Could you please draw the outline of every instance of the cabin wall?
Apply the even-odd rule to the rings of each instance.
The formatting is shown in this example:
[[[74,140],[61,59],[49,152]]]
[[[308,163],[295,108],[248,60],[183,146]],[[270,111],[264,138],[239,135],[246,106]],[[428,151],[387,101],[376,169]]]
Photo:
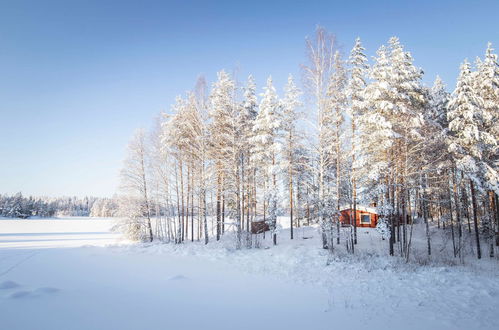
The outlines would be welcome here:
[[[264,221],[253,221],[251,224],[251,232],[252,234],[256,234],[263,233],[270,230],[269,225]]]
[[[373,213],[366,212],[357,210],[355,218],[357,226],[358,227],[366,227],[375,228],[377,224],[378,219],[378,215]],[[342,210],[341,213],[340,222],[345,225],[350,225],[351,223],[351,215],[353,212],[353,210]],[[361,223],[361,215],[364,214],[369,214],[371,217],[371,223],[369,224]]]

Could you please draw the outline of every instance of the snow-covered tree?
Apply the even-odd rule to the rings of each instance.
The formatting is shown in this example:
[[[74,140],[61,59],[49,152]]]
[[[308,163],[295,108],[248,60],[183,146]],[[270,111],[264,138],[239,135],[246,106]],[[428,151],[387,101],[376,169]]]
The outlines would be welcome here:
[[[450,95],[447,91],[444,83],[439,76],[437,76],[431,89],[430,88],[428,119],[439,125],[443,129],[448,128],[447,115],[447,109]]]
[[[241,163],[240,161],[241,171],[241,205],[242,227],[246,223],[247,246],[251,246],[251,239],[250,235],[251,229],[251,217],[255,217],[256,212],[255,208],[256,200],[255,191],[256,193],[255,181],[254,179],[256,168],[251,160],[251,140],[254,135],[253,129],[254,123],[258,113],[258,102],[256,92],[256,85],[253,76],[249,75],[246,85],[244,88],[243,98],[241,106],[240,117],[238,120],[240,135]]]
[[[477,89],[484,103],[483,112],[484,125],[483,129],[489,134],[489,138],[486,142],[486,148],[483,155],[483,160],[486,165],[486,171],[484,174],[485,187],[488,191],[488,201],[491,217],[488,225],[490,233],[488,236],[493,236],[495,231],[496,246],[499,246],[499,209],[498,205],[499,201],[499,126],[499,67],[498,57],[495,53],[491,43],[489,41],[483,61],[480,62],[477,68],[477,72],[475,84],[477,85]],[[493,215],[494,213],[496,218],[492,221]],[[493,248],[491,248],[491,256],[493,253]],[[495,229],[493,224],[495,221]]]
[[[477,93],[480,97],[483,103],[480,114],[480,128],[482,132],[483,148],[482,153],[483,169],[483,177],[486,190],[495,191],[495,194],[499,194],[499,112],[499,66],[498,57],[495,53],[491,43],[488,43],[483,61],[477,61],[477,71],[474,76],[474,87]]]
[[[334,58],[336,43],[334,35],[330,34],[323,28],[319,26],[316,30],[315,39],[306,39],[306,46],[309,64],[303,66],[305,86],[307,92],[311,95],[315,108],[314,114],[315,131],[316,135],[311,147],[317,159],[317,165],[315,171],[316,177],[314,187],[310,187],[310,190],[316,190],[317,197],[312,199],[316,205],[318,220],[321,228],[323,248],[328,248],[326,231],[330,225],[330,218],[326,208],[327,190],[325,186],[327,173],[329,167],[327,153],[329,146],[327,141],[328,137],[326,126],[327,122],[326,110],[327,102],[327,88],[333,68]]]
[[[263,185],[264,197],[263,201],[264,217],[268,214],[268,219],[266,219],[271,229],[274,245],[277,244],[277,211],[279,194],[277,181],[278,171],[278,157],[280,150],[280,144],[278,138],[279,132],[282,126],[281,117],[281,106],[275,89],[271,77],[269,77],[263,93],[261,95],[262,98],[259,107],[259,112],[254,122],[252,144],[252,158],[254,162],[260,170],[261,181]]]
[[[356,38],[354,47],[351,51],[349,59],[349,80],[347,90],[347,95],[349,103],[347,110],[351,123],[351,132],[350,145],[351,161],[350,178],[352,186],[352,202],[353,214],[356,214],[357,200],[358,169],[356,159],[361,158],[359,144],[360,145],[358,128],[359,124],[359,118],[363,115],[365,107],[364,98],[364,93],[367,83],[367,72],[369,68],[366,55],[364,54],[365,50],[361,43],[360,38]],[[351,220],[354,226],[354,244],[357,244],[357,222],[355,218]]]
[[[327,89],[327,104],[324,113],[324,129],[325,133],[324,142],[329,146],[326,150],[326,161],[327,167],[326,178],[326,189],[327,189],[325,205],[327,217],[337,225],[337,244],[340,244],[340,224],[339,219],[340,204],[342,201],[342,170],[343,155],[342,146],[344,138],[343,129],[344,117],[346,113],[347,101],[347,73],[344,62],[341,58],[340,53],[336,50],[333,60],[333,71],[330,77]],[[333,246],[332,237],[332,232],[330,229],[328,244],[331,250]]]
[[[147,170],[148,153],[146,143],[144,130],[138,130],[133,137],[128,146],[128,153],[124,163],[124,166],[121,172],[121,187],[126,194],[131,197],[126,198],[127,202],[120,205],[135,209],[134,212],[124,212],[131,215],[125,219],[125,226],[129,225],[134,228],[138,223],[140,226],[140,230],[143,234],[142,238],[146,238],[150,241],[153,241],[153,236],[151,220],[151,214],[149,188],[149,184]],[[136,233],[135,228],[132,232]],[[136,236],[132,238],[140,238]]]
[[[381,202],[378,208],[382,217],[388,218],[391,226],[390,254],[394,254],[395,232],[395,208],[397,204],[397,211],[403,220],[402,229],[401,249],[404,256],[408,257],[411,239],[407,236],[406,225],[409,199],[411,194],[409,180],[415,180],[415,176],[409,177],[409,173],[415,173],[417,166],[417,153],[421,145],[419,142],[422,138],[419,132],[424,120],[423,116],[426,105],[426,95],[421,83],[422,71],[414,66],[410,53],[405,52],[397,37],[392,37],[388,43],[388,48],[383,46],[378,50],[374,65],[371,70],[370,75],[371,81],[365,90],[366,112],[361,116],[362,145],[363,165],[367,165],[368,172],[364,174],[370,183],[372,196],[378,196]]]
[[[299,89],[295,84],[293,77],[289,75],[287,84],[284,89],[285,94],[281,104],[282,104],[282,128],[284,133],[283,162],[284,171],[287,175],[287,182],[289,197],[290,231],[290,238],[293,239],[294,229],[294,184],[295,186],[294,180],[297,170],[296,153],[301,144],[300,134],[297,131],[297,121],[299,117],[298,109],[302,104],[300,100],[301,91]]]
[[[456,88],[449,103],[448,117],[450,134],[449,139],[449,150],[453,155],[454,160],[458,169],[464,172],[470,179],[470,185],[472,198],[476,245],[477,245],[477,255],[480,260],[481,255],[478,222],[475,186],[476,184],[480,185],[481,181],[477,176],[478,172],[477,159],[479,162],[482,158],[482,140],[480,129],[480,113],[483,101],[477,93],[473,85],[473,76],[469,62],[466,59],[461,66]]]
[[[208,94],[204,78],[199,79],[194,90],[177,99],[171,110],[154,129],[144,154],[143,177],[148,195],[138,184],[121,199],[120,210],[129,214],[124,230],[135,238],[153,237],[179,243],[203,237],[207,244],[211,234],[219,240],[225,232],[235,232],[236,248],[241,248],[244,236],[249,248],[259,236],[251,236],[252,222],[262,215],[271,230],[273,244],[277,243],[277,213],[289,210],[291,239],[301,224],[319,224],[324,249],[340,243],[340,233],[347,233],[347,250],[353,252],[356,241],[356,220],[353,227],[340,229],[340,204],[351,205],[355,211],[358,203],[366,204],[375,203],[379,214],[379,229],[389,237],[389,253],[409,259],[414,225],[425,224],[428,257],[432,254],[432,222],[451,238],[454,257],[462,257],[474,221],[477,244],[485,240],[493,252],[493,232],[499,227],[498,188],[498,105],[499,65],[490,43],[483,59],[477,59],[475,73],[467,62],[463,65],[456,90],[450,96],[439,76],[431,89],[421,83],[423,72],[413,64],[412,57],[395,37],[378,49],[372,67],[368,66],[364,48],[357,37],[346,64],[336,50],[335,38],[319,26],[314,39],[307,39],[308,64],[303,67],[305,88],[312,100],[309,113],[299,113],[302,103],[300,90],[290,75],[284,90],[284,99],[279,99],[271,77],[257,99],[255,82],[251,74],[243,87],[224,71],[220,71]],[[92,201],[86,209],[74,198],[42,203],[35,199],[0,196],[0,214],[47,214],[53,212],[81,214],[91,209]],[[97,201],[92,208],[92,215],[108,213],[107,201]],[[140,169],[140,161],[124,168]],[[144,199],[150,204],[144,208]]]
[[[227,184],[226,162],[230,157],[232,138],[232,133],[234,129],[233,113],[235,105],[234,94],[235,96],[235,83],[225,71],[218,72],[218,79],[214,84],[210,96],[210,111],[211,123],[209,128],[211,139],[211,156],[215,163],[215,168],[217,180],[216,206],[217,228],[217,240],[219,240],[224,228],[224,197],[225,190],[224,179]]]

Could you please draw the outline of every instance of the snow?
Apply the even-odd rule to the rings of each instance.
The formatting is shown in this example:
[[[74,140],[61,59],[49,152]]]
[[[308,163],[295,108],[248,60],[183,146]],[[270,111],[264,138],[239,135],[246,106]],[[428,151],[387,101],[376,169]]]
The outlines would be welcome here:
[[[0,317],[2,329],[215,329],[330,329],[334,328],[355,329],[498,329],[499,323],[496,314],[499,303],[499,285],[497,260],[485,261],[483,267],[458,266],[406,264],[398,259],[385,256],[386,244],[373,229],[359,229],[359,242],[355,257],[347,255],[339,248],[332,258],[321,248],[316,228],[307,227],[295,229],[296,240],[289,241],[286,228],[278,234],[278,247],[271,247],[270,234],[263,240],[261,249],[235,250],[229,233],[222,242],[210,242],[209,246],[197,242],[180,245],[154,243],[136,244],[123,240],[118,234],[110,232],[114,219],[68,219],[42,220],[0,220]],[[287,219],[280,218],[284,226]]]
[[[356,205],[356,209],[357,211],[373,213],[373,214],[377,214],[377,211],[375,207],[369,207],[361,205]],[[347,205],[345,205],[340,207],[340,211],[348,210],[353,209],[353,206]]]

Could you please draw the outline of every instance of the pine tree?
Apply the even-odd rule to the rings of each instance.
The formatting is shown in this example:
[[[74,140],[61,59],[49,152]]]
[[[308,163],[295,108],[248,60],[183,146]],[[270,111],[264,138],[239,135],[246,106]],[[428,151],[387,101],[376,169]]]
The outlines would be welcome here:
[[[209,114],[211,119],[209,130],[211,138],[211,157],[214,161],[217,180],[216,207],[217,227],[216,226],[217,240],[219,240],[224,229],[224,213],[223,215],[225,189],[228,180],[227,175],[228,169],[226,165],[226,160],[231,159],[232,139],[234,128],[233,114],[235,105],[235,83],[225,71],[218,72],[218,79],[213,86],[210,97],[210,110]]]
[[[450,94],[446,91],[446,87],[444,83],[439,76],[437,76],[431,89],[430,88],[428,119],[439,125],[442,129],[446,129],[448,127],[447,116],[447,108],[450,97]]]
[[[474,226],[478,260],[481,258],[481,254],[478,221],[476,195],[476,185],[481,186],[482,181],[479,177],[483,150],[484,131],[479,130],[483,119],[481,115],[481,109],[483,106],[483,101],[476,91],[473,85],[473,76],[469,62],[465,60],[461,67],[460,73],[455,91],[449,104],[448,118],[450,134],[449,139],[449,150],[454,158],[457,168],[465,173],[470,179],[470,186],[472,201]]]
[[[484,102],[483,114],[484,120],[484,125],[483,129],[489,134],[490,138],[487,142],[484,158],[486,165],[485,181],[489,196],[489,206],[495,225],[495,230],[490,223],[491,231],[495,231],[496,246],[499,246],[499,207],[497,206],[499,197],[499,115],[499,66],[498,57],[495,53],[491,43],[489,41],[485,54],[484,60],[478,67],[477,83],[478,91]],[[493,248],[491,248],[491,254],[493,254]],[[491,237],[494,233],[489,234]]]
[[[339,220],[340,212],[340,204],[342,200],[342,191],[341,187],[342,179],[342,157],[343,153],[341,149],[343,141],[342,127],[347,105],[347,96],[346,92],[347,82],[347,74],[344,63],[341,58],[340,53],[336,50],[333,60],[333,70],[328,85],[327,94],[328,100],[325,113],[325,123],[327,134],[326,140],[329,147],[327,150],[326,162],[331,169],[326,178],[329,199],[326,205],[328,215],[336,225],[337,229],[337,244],[340,244],[340,224]],[[332,233],[330,233],[330,249],[332,249]]]
[[[351,124],[351,151],[350,149],[352,166],[350,175],[352,187],[352,198],[353,218],[352,220],[354,228],[354,244],[357,244],[357,223],[356,219],[357,197],[358,172],[356,156],[360,156],[358,125],[359,127],[359,118],[363,115],[365,107],[364,96],[363,94],[367,84],[367,71],[369,68],[366,55],[364,53],[365,49],[361,43],[360,38],[356,38],[354,46],[352,50],[348,61],[350,66],[349,75],[349,82],[347,90],[347,95],[349,99],[348,115],[350,116]]]
[[[280,145],[278,139],[279,130],[281,129],[280,108],[278,97],[271,78],[269,77],[263,93],[261,95],[262,98],[259,107],[259,112],[255,120],[253,130],[254,136],[252,139],[253,146],[252,154],[253,160],[258,167],[261,168],[260,173],[262,180],[264,192],[264,218],[268,208],[268,223],[272,233],[273,240],[273,244],[277,245],[277,222],[278,188],[277,180],[278,170],[278,157]]]
[[[499,121],[499,65],[497,55],[493,53],[493,49],[491,43],[488,44],[483,62],[477,59],[477,72],[475,73],[474,88],[484,104],[480,109],[479,117],[479,127],[481,131],[481,139],[483,144],[482,157],[483,164],[482,171],[484,171],[483,178],[486,189],[493,191],[497,194],[499,193],[499,125],[497,124]]]
[[[372,81],[366,88],[365,96],[368,108],[362,118],[362,139],[364,160],[369,166],[370,170],[366,175],[371,183],[371,191],[373,195],[379,195],[382,204],[379,208],[381,216],[388,219],[391,228],[390,255],[394,254],[395,229],[397,229],[402,254],[408,259],[411,241],[412,223],[407,233],[407,217],[410,212],[410,180],[415,181],[417,177],[408,173],[417,173],[419,167],[417,155],[419,143],[422,137],[418,132],[422,125],[424,119],[423,114],[426,107],[426,99],[424,90],[421,84],[422,71],[413,65],[411,54],[405,52],[397,37],[389,39],[388,48],[383,46],[377,51],[378,56],[370,74]]]
[[[290,219],[290,238],[294,239],[294,178],[296,174],[295,154],[300,144],[300,138],[297,130],[296,123],[299,117],[297,110],[301,105],[299,98],[301,94],[301,92],[295,84],[292,75],[289,75],[287,84],[284,89],[285,93],[284,99],[282,101],[282,126],[284,133],[284,137],[285,141],[283,150],[284,170],[288,178],[289,205]]]
[[[254,217],[255,210],[256,198],[255,194],[256,190],[254,186],[255,181],[254,177],[256,168],[251,160],[251,140],[254,136],[253,129],[254,122],[258,113],[258,104],[256,92],[256,85],[253,76],[251,75],[247,78],[247,83],[244,89],[243,102],[242,101],[239,123],[241,134],[240,138],[241,158],[241,180],[242,184],[241,189],[242,203],[241,207],[242,211],[243,221],[242,225],[244,228],[244,216],[246,217],[247,245],[249,248],[251,245],[251,228],[250,213]]]
[[[466,60],[461,66],[461,70],[458,80],[457,85],[449,104],[448,118],[451,135],[449,145],[449,149],[455,156],[458,167],[474,180],[476,184],[481,185],[482,181],[479,177],[479,168],[483,166],[484,154],[487,150],[487,144],[492,143],[493,138],[484,128],[486,125],[486,118],[482,110],[484,107],[484,101],[477,91],[474,81],[474,77],[469,62]]]
[[[394,143],[393,139],[396,135],[391,124],[389,110],[395,106],[389,97],[391,88],[388,79],[391,74],[389,55],[385,45],[378,49],[375,62],[369,72],[370,82],[366,87],[363,94],[365,109],[359,117],[359,147],[363,157],[356,160],[356,166],[359,170],[358,175],[364,178],[365,195],[369,194],[374,199],[379,199],[378,210],[381,224],[386,223],[390,234],[390,255],[394,255],[394,230],[393,209],[390,197],[389,185],[390,181],[391,154],[390,150]]]

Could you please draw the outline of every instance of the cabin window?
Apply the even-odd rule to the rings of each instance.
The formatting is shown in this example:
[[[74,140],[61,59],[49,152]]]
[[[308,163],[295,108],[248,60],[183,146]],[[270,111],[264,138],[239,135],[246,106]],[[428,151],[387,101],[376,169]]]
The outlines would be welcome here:
[[[371,218],[369,214],[361,214],[361,223],[364,224],[370,224],[371,222]]]

